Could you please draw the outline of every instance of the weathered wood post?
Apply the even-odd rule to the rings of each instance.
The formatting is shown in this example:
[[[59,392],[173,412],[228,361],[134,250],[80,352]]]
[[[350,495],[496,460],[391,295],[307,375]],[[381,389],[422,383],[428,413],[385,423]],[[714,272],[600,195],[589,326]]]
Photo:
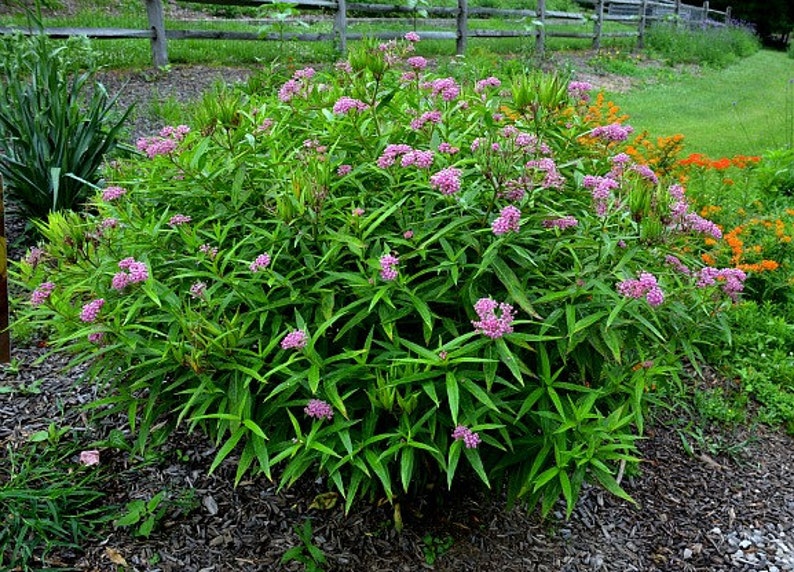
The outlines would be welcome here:
[[[597,0],[596,11],[596,17],[594,27],[593,49],[597,50],[601,48],[602,25],[603,18],[604,14],[604,4],[605,0]]]
[[[674,19],[674,24],[677,28],[680,24],[680,22],[681,0],[675,0],[674,13],[675,18]]]
[[[164,14],[162,0],[146,0],[146,5],[147,13],[150,29],[152,33],[151,46],[154,66],[159,68],[167,65],[168,61],[166,41],[165,24]]]
[[[347,19],[346,0],[337,0],[337,11],[334,24],[335,32],[337,36],[338,48],[343,57],[347,52]]]
[[[7,243],[5,231],[4,200],[4,184],[2,175],[0,175],[0,363],[10,363],[11,359],[10,352],[10,334],[8,330],[9,322],[7,255]]]
[[[709,1],[707,0],[703,2],[703,23],[707,25],[709,18],[709,8],[710,10]]]
[[[458,0],[457,28],[456,51],[456,55],[465,55],[467,47],[468,25],[468,0]]]
[[[536,53],[539,58],[543,58],[545,54],[545,47],[546,31],[545,27],[546,11],[546,0],[537,0],[537,19],[539,20],[540,24],[536,33]]]
[[[637,47],[640,51],[644,48],[645,38],[645,31],[647,24],[647,0],[642,0],[640,8],[640,17],[639,21],[638,38]]]
[[[725,24],[730,26],[731,22],[731,16],[732,10],[731,6],[727,6],[725,10]]]

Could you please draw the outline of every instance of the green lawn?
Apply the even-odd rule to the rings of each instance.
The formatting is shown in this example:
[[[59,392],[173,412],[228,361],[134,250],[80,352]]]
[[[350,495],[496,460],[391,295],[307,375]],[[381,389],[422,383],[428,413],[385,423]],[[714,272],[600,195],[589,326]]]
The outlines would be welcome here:
[[[752,155],[793,143],[792,117],[794,104],[794,59],[787,57],[785,53],[764,50],[727,68],[719,70],[705,70],[696,75],[682,74],[675,79],[660,83],[649,84],[626,93],[610,94],[611,99],[630,115],[630,124],[637,129],[647,129],[653,137],[683,133],[685,137],[687,151],[707,154],[715,157],[741,154]]]

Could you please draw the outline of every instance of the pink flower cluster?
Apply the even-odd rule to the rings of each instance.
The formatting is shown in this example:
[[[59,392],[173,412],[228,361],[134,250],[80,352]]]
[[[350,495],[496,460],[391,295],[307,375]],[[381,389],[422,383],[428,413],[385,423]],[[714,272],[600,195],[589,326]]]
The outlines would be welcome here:
[[[570,97],[581,102],[587,102],[591,99],[589,93],[593,88],[592,84],[582,81],[573,81],[569,83],[567,90]]]
[[[583,187],[591,190],[591,194],[593,201],[595,210],[597,215],[602,217],[607,215],[608,202],[611,195],[611,191],[619,187],[619,183],[614,178],[598,176],[588,175],[583,178],[582,183]]]
[[[563,230],[570,228],[577,227],[579,222],[575,217],[571,216],[566,216],[558,218],[552,219],[547,219],[542,222],[543,228],[557,228]]]
[[[498,198],[505,198],[510,201],[515,202],[521,201],[525,197],[527,192],[531,191],[534,185],[532,180],[529,176],[523,175],[517,178],[507,180],[504,184],[504,190],[500,190],[498,193]]]
[[[102,308],[105,303],[105,299],[99,298],[88,303],[83,306],[80,315],[80,321],[87,323],[91,323],[96,320]]]
[[[35,268],[40,263],[42,258],[44,255],[44,250],[38,247],[33,246],[30,250],[25,258],[25,262],[31,266]]]
[[[617,289],[620,294],[626,297],[637,299],[644,297],[650,306],[655,307],[661,305],[664,301],[664,295],[661,289],[658,285],[656,277],[648,272],[641,272],[638,279],[628,279],[618,283]]]
[[[675,256],[671,255],[667,255],[665,258],[665,263],[673,268],[680,273],[689,277],[693,272]]]
[[[703,288],[713,285],[718,281],[722,282],[722,290],[735,302],[738,298],[738,293],[744,290],[744,282],[747,277],[746,273],[739,269],[733,268],[718,269],[711,267],[706,267],[701,269],[697,276],[697,287]]]
[[[205,254],[210,260],[214,260],[218,253],[218,248],[210,245],[204,242],[199,248],[199,252]]]
[[[104,189],[102,193],[102,200],[106,202],[110,202],[116,200],[128,192],[124,188],[117,186],[111,186]]]
[[[501,87],[501,81],[497,78],[491,75],[490,77],[477,81],[474,89],[475,93],[482,94],[487,87]]]
[[[252,273],[255,273],[268,267],[271,261],[270,257],[267,253],[263,253],[258,255],[254,261],[249,265],[249,268]]]
[[[255,132],[259,133],[263,133],[269,131],[272,127],[275,121],[271,118],[268,117],[263,119],[261,123],[259,124],[255,130]]]
[[[89,342],[97,345],[101,344],[104,339],[104,332],[91,332],[87,337]]]
[[[427,60],[423,57],[419,56],[415,56],[407,59],[406,64],[415,70],[420,71],[425,69],[428,64]]]
[[[423,128],[425,124],[429,123],[436,124],[441,123],[442,117],[441,112],[437,110],[426,112],[419,117],[411,121],[410,126],[412,130],[419,130]]]
[[[190,132],[190,128],[185,125],[179,125],[175,127],[171,126],[167,126],[162,129],[158,137],[142,137],[137,140],[136,145],[137,149],[145,153],[150,159],[160,155],[167,155],[176,150],[178,142],[182,141],[186,135]]]
[[[345,96],[343,96],[337,100],[333,107],[333,113],[339,115],[345,115],[351,111],[362,112],[369,109],[369,105],[360,100]]]
[[[454,155],[456,154],[461,150],[457,147],[453,147],[450,143],[446,142],[439,143],[438,149],[439,153],[447,154],[450,155]]]
[[[320,420],[324,419],[331,421],[333,417],[333,410],[330,404],[322,400],[314,399],[310,399],[304,410],[306,415],[312,418]]]
[[[463,172],[460,169],[453,167],[448,167],[430,176],[430,182],[431,188],[440,190],[443,195],[450,195],[459,191],[461,187],[461,182],[460,178]]]
[[[337,175],[341,177],[350,174],[352,171],[352,166],[348,164],[343,164],[338,166],[337,171]]]
[[[31,293],[31,304],[34,306],[39,306],[45,302],[50,296],[52,292],[55,288],[55,284],[49,281],[43,283]]]
[[[510,304],[504,303],[498,303],[490,298],[482,298],[474,305],[474,309],[480,319],[471,323],[476,330],[490,338],[497,339],[505,335],[513,332],[512,323],[514,319],[514,309]],[[501,312],[500,316],[495,315],[497,309]]]
[[[392,281],[396,279],[398,274],[397,268],[399,263],[399,259],[391,254],[385,254],[379,259],[380,269],[380,277],[385,281]]]
[[[291,79],[284,83],[279,90],[278,95],[279,99],[283,102],[288,103],[296,96],[308,91],[308,80],[312,78],[315,74],[315,70],[310,67],[295,71]]]
[[[449,102],[455,100],[460,94],[461,89],[453,77],[451,77],[435,79],[431,82],[426,82],[421,85],[422,88],[430,91],[433,97],[441,97],[444,101]]]
[[[432,166],[434,159],[434,153],[429,150],[426,151],[413,149],[401,157],[401,166],[404,167],[414,166],[419,169],[428,169]]]
[[[501,210],[499,216],[492,223],[492,230],[493,234],[498,236],[503,235],[509,232],[518,232],[520,228],[520,223],[521,211],[516,207],[512,205],[508,205]]]
[[[190,286],[189,292],[192,298],[202,298],[205,296],[207,285],[204,281],[197,281]]]
[[[555,161],[551,158],[541,158],[543,159],[529,161],[524,165],[528,169],[533,169],[545,173],[544,181],[540,185],[540,187],[546,189],[551,188],[562,189],[564,185],[565,180],[558,170]]]
[[[399,157],[413,151],[412,147],[406,144],[389,144],[377,160],[377,164],[380,168],[385,169],[391,166],[395,163],[397,157]]]
[[[681,226],[684,230],[688,230],[699,233],[709,235],[716,239],[722,238],[722,231],[716,223],[702,217],[696,213],[690,212],[685,216]]]
[[[457,441],[463,441],[465,447],[470,449],[477,448],[481,441],[481,439],[477,433],[473,432],[468,428],[462,425],[458,425],[454,430],[452,434],[453,439]]]
[[[176,227],[188,223],[192,220],[190,216],[185,215],[181,214],[176,214],[170,218],[169,222],[169,226]]]
[[[658,184],[658,177],[651,168],[646,165],[638,164],[634,164],[630,169],[640,174],[644,178],[654,184]]]
[[[285,336],[280,343],[280,347],[285,350],[290,349],[302,349],[307,345],[308,337],[305,331],[301,330],[295,330],[285,335]]]
[[[137,261],[132,257],[128,257],[119,261],[118,266],[121,270],[114,275],[112,280],[111,287],[120,291],[130,284],[143,282],[149,279],[149,274],[147,266],[142,262]]]
[[[411,31],[413,32],[409,32],[404,35],[404,39],[412,43],[415,43],[420,41],[420,37],[418,33]]]
[[[603,126],[598,126],[591,131],[591,136],[602,139],[608,142],[619,142],[627,140],[629,135],[635,130],[630,126],[624,126],[619,123],[614,123]]]
[[[118,219],[113,217],[109,217],[102,220],[99,225],[100,230],[105,230],[114,228],[118,227],[119,223]]]

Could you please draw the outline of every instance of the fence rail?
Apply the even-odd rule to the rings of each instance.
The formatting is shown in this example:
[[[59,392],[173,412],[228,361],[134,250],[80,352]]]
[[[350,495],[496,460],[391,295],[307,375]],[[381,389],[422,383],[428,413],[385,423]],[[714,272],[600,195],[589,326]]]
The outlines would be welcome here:
[[[595,16],[589,17],[580,13],[545,10],[546,0],[536,0],[538,9],[500,9],[468,6],[468,0],[458,0],[458,7],[422,7],[424,13],[454,21],[454,30],[420,32],[424,39],[455,40],[457,54],[465,53],[468,38],[497,38],[520,37],[534,38],[536,53],[543,55],[547,38],[556,37],[590,39],[595,49],[599,48],[603,38],[637,37],[638,47],[643,48],[645,31],[650,22],[672,17],[679,21],[702,23],[706,21],[719,25],[730,21],[730,7],[724,12],[710,10],[708,0],[700,7],[683,4],[680,0],[594,0]],[[342,54],[346,51],[348,40],[358,40],[367,37],[386,40],[401,37],[401,33],[391,32],[357,33],[348,31],[348,26],[365,20],[369,22],[399,21],[411,14],[416,22],[417,10],[404,5],[369,4],[334,0],[304,0],[289,4],[299,10],[317,10],[328,13],[311,17],[314,22],[326,21],[332,23],[332,32],[280,33],[264,33],[249,31],[166,29],[162,0],[145,0],[149,29],[93,28],[45,28],[42,32],[54,38],[81,36],[97,39],[150,39],[154,66],[160,67],[168,64],[167,41],[185,39],[333,41]],[[505,30],[475,29],[469,28],[469,18],[532,18],[531,24],[523,29]],[[275,0],[191,0],[195,3],[231,6],[273,6]],[[592,20],[592,32],[574,32],[548,29],[549,24],[571,23],[584,24]],[[632,31],[604,31],[603,22],[614,22],[632,26]],[[20,33],[33,35],[39,31],[20,27],[0,27],[0,34]],[[348,18],[349,13],[362,14],[380,14],[378,18]],[[387,16],[396,13],[397,18]]]

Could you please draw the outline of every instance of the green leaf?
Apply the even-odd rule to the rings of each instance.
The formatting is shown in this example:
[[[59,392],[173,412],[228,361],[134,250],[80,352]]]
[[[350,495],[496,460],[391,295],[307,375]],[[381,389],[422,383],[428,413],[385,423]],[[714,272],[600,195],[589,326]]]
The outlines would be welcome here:
[[[392,489],[391,480],[387,470],[380,461],[374,451],[367,449],[364,452],[366,458],[369,465],[380,480],[386,494],[389,500],[393,499],[394,495]]]
[[[540,489],[547,483],[556,477],[560,472],[560,467],[554,466],[547,469],[540,474],[535,480],[533,488],[533,492],[536,492]]]
[[[266,435],[259,425],[251,419],[244,419],[243,422],[244,425],[257,436],[262,439],[266,439]]]
[[[404,493],[408,493],[412,476],[414,471],[414,448],[410,447],[403,447],[401,451],[400,472]]]
[[[446,375],[446,382],[447,396],[453,425],[457,425],[458,421],[459,405],[459,385],[454,373],[455,372],[448,371]]]
[[[543,319],[536,311],[525,294],[525,289],[514,272],[504,260],[500,257],[495,257],[492,264],[497,276],[507,291],[511,299],[515,301],[520,307],[532,317],[536,319]]]
[[[237,429],[225,443],[216,455],[209,469],[209,474],[212,474],[214,471],[226,457],[230,454],[242,437],[246,432],[245,426],[239,426]]]
[[[451,489],[452,483],[461,454],[461,452],[463,445],[462,441],[456,440],[450,445],[449,449],[447,467],[447,477],[448,489]]]
[[[571,515],[575,505],[575,500],[570,480],[568,475],[564,469],[559,471],[558,475],[560,483],[566,503],[566,514],[568,518]]]
[[[608,472],[596,467],[591,466],[591,471],[601,485],[608,491],[614,495],[635,505],[638,503],[622,489],[614,477]]]
[[[461,381],[460,385],[481,403],[490,409],[499,412],[498,408],[491,399],[487,393],[472,380],[467,379]]]
[[[145,519],[138,528],[136,534],[137,536],[141,536],[147,538],[151,535],[156,522],[155,517],[152,515]]]
[[[489,489],[491,486],[478,451],[476,448],[468,448],[464,447],[464,452],[470,464],[480,478]]]

